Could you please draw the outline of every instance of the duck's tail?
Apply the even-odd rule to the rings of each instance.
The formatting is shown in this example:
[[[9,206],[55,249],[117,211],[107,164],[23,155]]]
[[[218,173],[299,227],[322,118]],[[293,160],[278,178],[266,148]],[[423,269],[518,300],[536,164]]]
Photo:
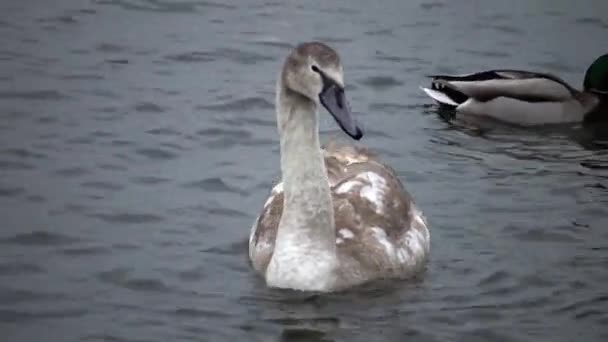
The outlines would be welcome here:
[[[469,96],[460,91],[446,80],[434,78],[431,85],[431,88],[420,87],[425,93],[439,104],[445,106],[454,108],[458,106],[468,100]]]

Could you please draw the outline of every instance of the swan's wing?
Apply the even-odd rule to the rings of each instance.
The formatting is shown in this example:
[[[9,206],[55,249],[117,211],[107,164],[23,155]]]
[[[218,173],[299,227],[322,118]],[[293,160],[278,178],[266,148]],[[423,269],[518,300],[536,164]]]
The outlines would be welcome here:
[[[367,150],[350,146],[341,146],[334,145],[326,149],[328,173],[333,172],[335,181],[332,185],[336,230],[336,239],[339,255],[343,263],[342,276],[370,278],[384,275],[403,276],[418,269],[424,262],[429,250],[429,234],[426,221],[415,205],[411,196],[405,189],[393,170],[379,161]]]
[[[283,208],[283,191],[282,182],[279,182],[272,190],[262,209],[261,213],[255,220],[250,233],[249,244],[249,256],[253,266],[256,271],[261,272],[265,270],[271,258],[274,248],[277,231],[281,217]]]
[[[561,101],[568,100],[578,93],[577,91],[561,79],[551,74],[518,70],[513,70],[505,69],[503,70],[492,70],[476,73],[464,75],[429,75],[432,79],[432,90],[436,90],[440,91],[447,87],[480,101],[488,101],[498,97],[507,97],[529,102]]]

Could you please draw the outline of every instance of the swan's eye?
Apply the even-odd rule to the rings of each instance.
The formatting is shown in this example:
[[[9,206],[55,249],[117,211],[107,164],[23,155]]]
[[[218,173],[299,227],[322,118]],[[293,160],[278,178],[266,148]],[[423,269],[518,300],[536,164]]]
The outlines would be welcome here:
[[[315,72],[320,73],[320,72],[319,68],[315,65],[311,65],[311,70]]]

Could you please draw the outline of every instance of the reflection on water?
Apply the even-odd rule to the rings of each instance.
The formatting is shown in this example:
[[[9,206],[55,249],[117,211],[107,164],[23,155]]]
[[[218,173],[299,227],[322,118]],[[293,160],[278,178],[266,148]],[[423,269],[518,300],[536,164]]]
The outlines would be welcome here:
[[[36,341],[48,330],[59,341],[373,341],[430,340],[505,341],[606,340],[608,259],[608,126],[574,126],[527,129],[453,116],[437,110],[418,88],[433,73],[462,73],[497,67],[534,68],[556,73],[578,88],[587,65],[605,50],[607,2],[590,0],[576,7],[569,0],[501,2],[390,1],[379,7],[364,1],[317,2],[117,0],[57,1],[51,7],[42,1],[0,3],[0,165],[0,329],[9,341]],[[342,293],[322,296],[267,289],[247,264],[247,238],[250,226],[279,171],[274,104],[275,80],[284,55],[299,41],[322,38],[342,53],[348,92],[353,110],[368,134],[362,141],[394,167],[432,224],[433,248],[427,271],[412,281],[377,283]],[[342,137],[329,116],[322,114],[322,138]]]

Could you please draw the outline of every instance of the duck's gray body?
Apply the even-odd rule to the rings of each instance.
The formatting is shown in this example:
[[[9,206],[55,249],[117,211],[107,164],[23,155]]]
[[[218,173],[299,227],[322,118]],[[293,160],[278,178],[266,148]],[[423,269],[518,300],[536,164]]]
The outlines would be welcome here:
[[[523,70],[503,69],[498,69],[463,75],[431,75],[432,81],[430,88],[421,88],[440,105],[455,109],[459,113],[489,117],[509,123],[527,126],[533,125],[567,123],[584,121],[599,107],[600,101],[597,95],[590,92],[580,91],[572,87],[560,78],[550,74]]]

